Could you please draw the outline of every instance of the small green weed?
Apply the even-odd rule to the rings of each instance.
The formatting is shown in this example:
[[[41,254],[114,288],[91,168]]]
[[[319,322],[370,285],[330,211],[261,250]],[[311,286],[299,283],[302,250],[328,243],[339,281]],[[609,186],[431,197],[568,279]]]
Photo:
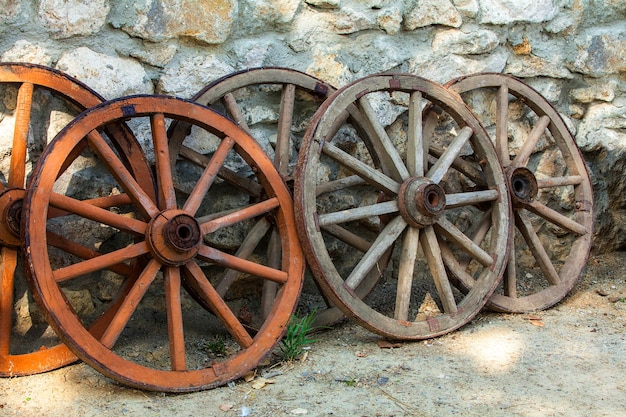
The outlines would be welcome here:
[[[218,337],[211,341],[203,343],[203,348],[214,355],[219,356],[226,356],[226,347],[224,339]]]
[[[300,317],[297,313],[292,316],[287,328],[286,333],[280,343],[280,350],[285,361],[292,361],[300,357],[304,351],[305,346],[316,341],[307,337],[311,332],[317,329],[312,327],[314,316],[316,311],[315,310],[302,317]]]

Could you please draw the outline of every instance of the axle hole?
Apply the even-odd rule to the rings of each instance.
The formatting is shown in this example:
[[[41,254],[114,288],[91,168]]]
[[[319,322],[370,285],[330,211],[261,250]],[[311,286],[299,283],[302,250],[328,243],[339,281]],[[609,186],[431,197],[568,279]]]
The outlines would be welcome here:
[[[177,234],[181,240],[185,240],[189,239],[192,235],[193,233],[191,227],[185,224],[181,224],[183,225],[178,225],[176,230]]]

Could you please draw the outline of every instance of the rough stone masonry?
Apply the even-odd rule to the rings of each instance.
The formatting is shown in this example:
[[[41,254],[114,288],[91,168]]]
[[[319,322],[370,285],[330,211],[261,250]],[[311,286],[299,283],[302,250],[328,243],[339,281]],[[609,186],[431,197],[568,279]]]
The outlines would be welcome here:
[[[0,0],[0,60],[38,63],[54,67],[76,77],[109,99],[136,93],[156,93],[189,97],[214,79],[241,69],[263,66],[280,66],[304,71],[338,87],[363,76],[386,71],[408,72],[442,83],[461,75],[484,71],[501,72],[520,77],[544,95],[562,113],[588,163],[594,187],[596,213],[594,251],[626,250],[626,114],[626,0],[210,0]],[[2,140],[0,156],[9,154],[11,141]]]

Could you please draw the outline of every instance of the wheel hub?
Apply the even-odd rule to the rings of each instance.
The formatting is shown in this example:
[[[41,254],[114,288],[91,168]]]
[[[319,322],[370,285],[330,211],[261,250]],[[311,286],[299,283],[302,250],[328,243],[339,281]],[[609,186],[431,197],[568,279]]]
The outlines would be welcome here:
[[[25,190],[21,189],[6,189],[0,196],[0,243],[6,246],[15,247],[20,246],[20,228],[23,199],[25,195]]]
[[[195,256],[202,241],[202,236],[198,222],[191,216],[180,210],[170,210],[159,213],[150,223],[147,233],[147,241],[151,250],[152,254],[165,264],[171,266],[178,266],[186,263]]]
[[[413,177],[406,180],[400,188],[398,196],[398,202],[399,210],[405,221],[410,225],[417,228],[422,228],[433,224],[438,220],[445,208],[446,204],[446,200],[445,193],[441,187],[424,177]]]
[[[536,196],[538,192],[538,184],[535,176],[529,169],[522,167],[513,170],[509,176],[509,188],[511,191],[512,202],[514,206],[518,206],[530,203]]]

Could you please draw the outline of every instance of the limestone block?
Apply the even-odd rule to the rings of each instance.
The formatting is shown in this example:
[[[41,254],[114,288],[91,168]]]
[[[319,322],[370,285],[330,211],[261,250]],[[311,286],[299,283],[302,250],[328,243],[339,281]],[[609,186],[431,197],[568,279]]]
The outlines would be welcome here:
[[[143,49],[139,49],[132,47],[123,50],[123,53],[135,58],[149,65],[162,68],[166,66],[175,55],[178,50],[177,43],[173,43],[161,42],[157,44],[147,43]]]
[[[339,34],[349,34],[365,30],[377,28],[376,16],[369,10],[365,10],[349,8],[342,8],[342,11],[329,15],[329,22],[334,31]]]
[[[237,12],[237,2],[233,0],[145,0],[140,2],[115,2],[112,11],[110,19],[113,26],[123,30],[132,36],[136,36],[153,42],[157,42],[180,37],[189,37],[208,44],[218,44],[224,42],[230,34]]]
[[[474,18],[478,14],[479,8],[478,0],[452,0],[452,2],[456,8],[463,17]]]
[[[378,27],[390,35],[395,35],[400,31],[402,22],[402,13],[400,9],[396,8],[387,8],[382,10],[381,10],[376,19]]]
[[[615,97],[615,84],[611,83],[600,83],[600,84],[588,87],[569,90],[569,98],[575,102],[584,103],[590,103],[594,101],[600,101],[611,102]]]
[[[418,0],[413,8],[405,15],[405,28],[408,30],[414,30],[419,28],[438,24],[457,28],[461,26],[462,22],[462,17],[459,12],[449,0]]]
[[[260,33],[265,33],[271,30],[282,32],[287,32],[290,28],[300,4],[300,0],[239,0],[239,11],[237,23],[234,29],[239,34],[243,36],[247,36]]]
[[[549,21],[555,17],[559,10],[555,0],[479,0],[480,10],[480,14],[479,23],[486,24],[495,24],[504,25],[519,22],[525,22],[536,23]]]
[[[185,98],[189,98],[210,82],[235,71],[233,67],[215,55],[210,55],[206,56],[193,56],[185,57],[179,60],[175,60],[168,65],[158,82],[158,90],[160,93],[172,95]]]
[[[429,79],[441,83],[445,83],[454,78],[464,75],[481,72],[502,72],[506,64],[508,55],[506,51],[502,49],[497,49],[493,52],[485,56],[476,56],[468,57],[451,54],[440,56],[424,53],[417,56],[410,60],[409,67],[409,72]]]
[[[499,44],[498,36],[495,32],[488,30],[479,30],[466,33],[461,30],[451,29],[437,33],[434,38],[432,43],[432,47],[435,52],[444,54],[451,53],[463,55],[474,54],[481,54],[490,52],[496,48]]]
[[[12,48],[1,55],[0,60],[4,62],[25,62],[47,66],[50,66],[52,62],[52,58],[48,53],[43,46],[37,44],[33,44],[26,40],[22,39],[17,41]]]
[[[110,99],[132,94],[149,93],[153,92],[152,84],[146,78],[146,73],[142,65],[133,59],[116,57],[98,53],[86,47],[81,47],[63,54],[57,63],[56,68],[82,81],[106,98]]]
[[[0,0],[0,22],[3,23],[9,22],[18,15],[18,13],[20,10],[20,0]]]
[[[569,65],[571,70],[595,77],[601,77],[611,74],[615,74],[626,71],[626,31],[626,26],[622,20],[621,24],[617,24],[613,26],[590,29],[587,32],[576,38],[578,52]]]
[[[509,59],[505,71],[505,73],[524,78],[543,76],[555,78],[571,79],[573,76],[563,63],[558,61],[554,62],[534,55],[512,55]],[[553,58],[558,60],[558,57]]]
[[[582,150],[587,152],[604,150],[607,151],[623,150],[626,143],[626,100],[616,100],[616,103],[603,103],[591,104],[578,128],[576,139],[578,145]]]
[[[83,36],[96,33],[101,29],[105,22],[110,9],[108,0],[40,0],[39,5],[38,14],[40,19],[53,38],[61,39],[79,35]]]

